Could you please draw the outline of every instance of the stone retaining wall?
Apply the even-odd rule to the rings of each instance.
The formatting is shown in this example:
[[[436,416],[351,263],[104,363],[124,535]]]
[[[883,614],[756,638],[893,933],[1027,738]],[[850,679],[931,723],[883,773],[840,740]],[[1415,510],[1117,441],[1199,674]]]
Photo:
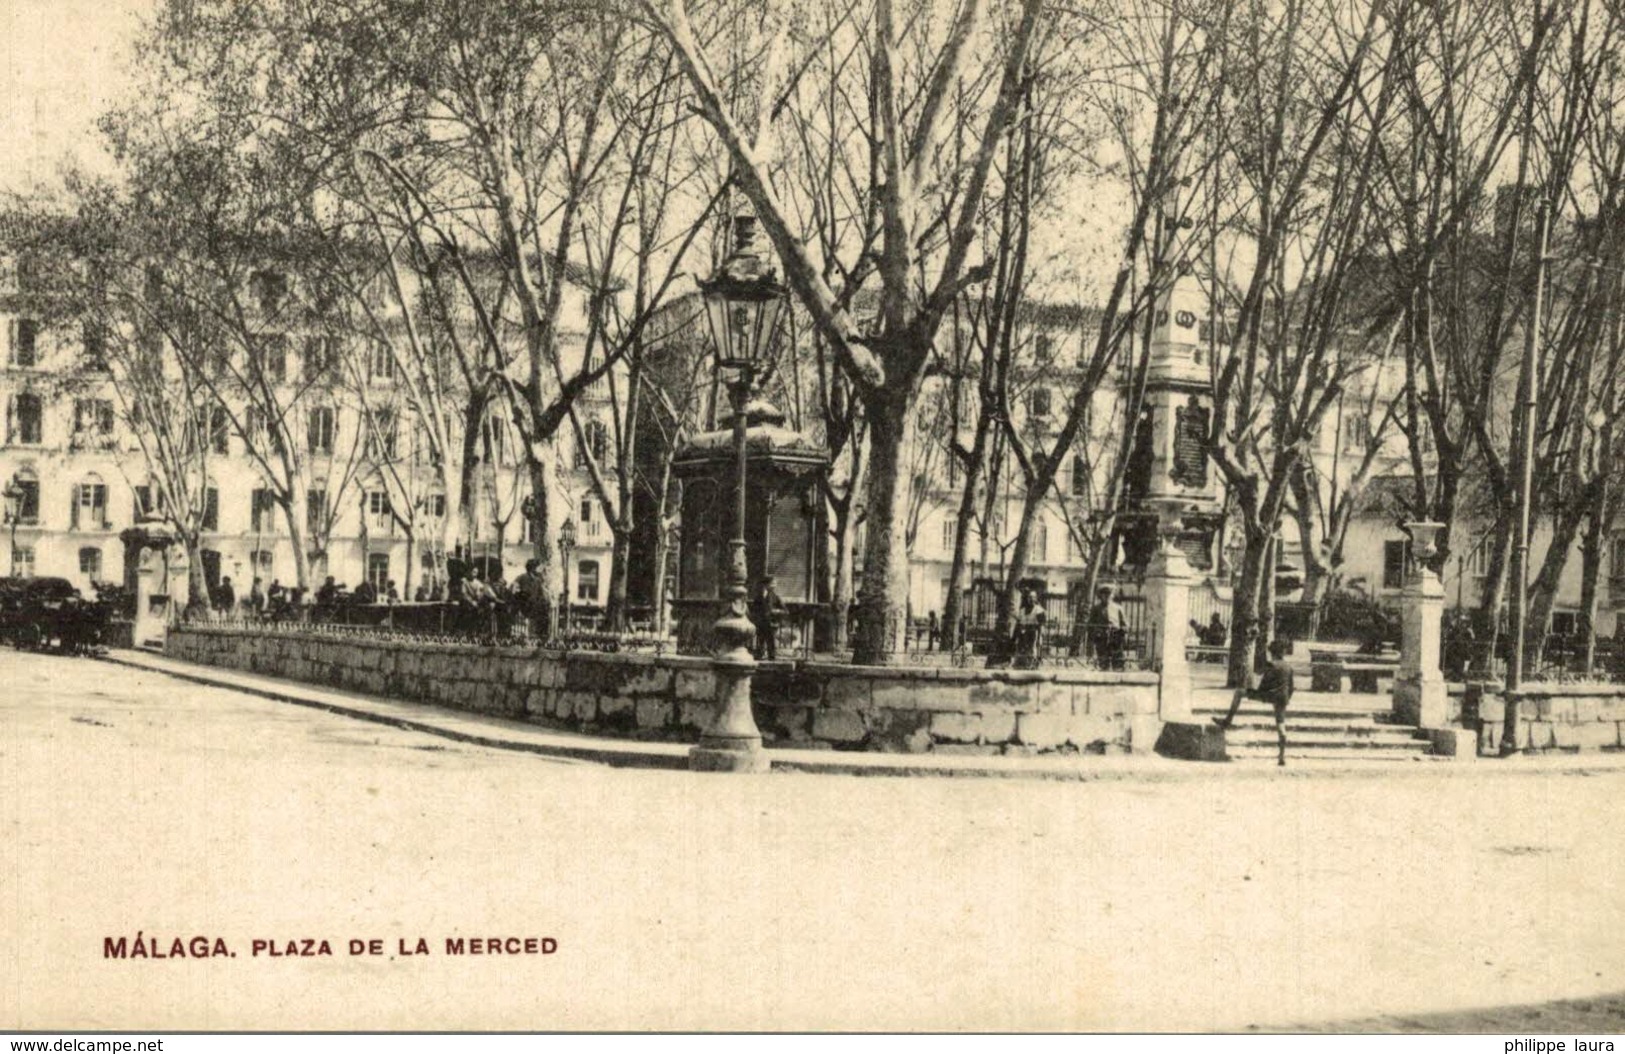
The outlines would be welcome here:
[[[1625,686],[1602,684],[1528,684],[1519,692],[1518,749],[1528,751],[1561,750],[1616,750],[1625,748]],[[1477,729],[1479,754],[1492,755],[1499,753],[1504,731],[1505,706],[1498,686],[1470,684],[1462,697],[1462,726]]]
[[[695,741],[713,717],[714,677],[704,658],[441,644],[189,626],[170,632],[164,650],[176,658],[338,688],[413,700],[603,735]],[[757,722],[769,746],[969,754],[1150,751],[1158,736],[1156,674],[1073,670],[994,671],[931,667],[866,667],[810,662],[762,664],[753,686]]]

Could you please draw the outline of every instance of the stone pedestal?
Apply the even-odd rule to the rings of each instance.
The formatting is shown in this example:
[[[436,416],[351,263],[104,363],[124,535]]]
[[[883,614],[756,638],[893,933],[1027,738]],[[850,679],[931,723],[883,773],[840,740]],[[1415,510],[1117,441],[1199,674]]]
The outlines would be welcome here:
[[[152,641],[162,641],[166,636],[169,612],[167,601],[154,610],[153,596],[163,596],[165,573],[161,566],[164,555],[159,550],[147,549],[142,551],[135,579],[135,610],[132,630],[133,644],[138,647]]]
[[[1144,583],[1146,602],[1147,630],[1150,635],[1151,660],[1160,677],[1158,717],[1165,722],[1189,721],[1191,714],[1191,686],[1186,651],[1186,641],[1189,619],[1189,593],[1194,576],[1188,561],[1172,535],[1164,534],[1146,572]]]
[[[1443,585],[1433,571],[1419,565],[1408,574],[1402,601],[1402,638],[1400,664],[1393,691],[1393,714],[1398,722],[1427,728],[1443,727],[1448,721],[1448,690],[1441,668],[1441,623],[1445,597]]]

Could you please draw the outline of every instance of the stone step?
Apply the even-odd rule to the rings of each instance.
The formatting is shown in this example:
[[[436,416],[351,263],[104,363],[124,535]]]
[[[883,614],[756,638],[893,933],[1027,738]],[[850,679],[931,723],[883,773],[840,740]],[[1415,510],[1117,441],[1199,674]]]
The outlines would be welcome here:
[[[1288,729],[1287,746],[1313,750],[1345,748],[1357,750],[1431,750],[1431,742],[1404,733],[1382,732],[1367,736],[1351,736],[1334,733],[1294,733]],[[1239,731],[1233,728],[1226,736],[1227,745],[1233,747],[1267,745],[1272,748],[1276,746],[1276,737],[1273,730],[1251,730]]]
[[[1422,752],[1365,751],[1345,749],[1311,750],[1296,750],[1289,744],[1286,754],[1289,761],[1308,763],[1387,762],[1445,763],[1454,759]],[[1266,748],[1229,749],[1229,756],[1233,762],[1249,765],[1275,764],[1278,759],[1275,747]]]
[[[1341,720],[1321,721],[1308,721],[1296,720],[1289,717],[1285,727],[1289,736],[1298,735],[1344,737],[1352,739],[1372,739],[1400,734],[1409,739],[1413,730],[1401,726],[1391,726],[1377,723]],[[1273,718],[1252,717],[1248,718],[1238,717],[1230,727],[1229,733],[1232,740],[1239,734],[1266,734],[1273,738],[1276,732]]]
[[[1288,720],[1342,720],[1380,723],[1390,712],[1386,705],[1379,710],[1352,707],[1316,706],[1300,706],[1295,702],[1287,711]],[[1246,702],[1237,711],[1238,719],[1242,717],[1257,717],[1266,718],[1273,722],[1274,708],[1262,703]],[[1192,712],[1196,719],[1204,721],[1214,717],[1223,717],[1228,711],[1228,706],[1221,708],[1195,708]]]

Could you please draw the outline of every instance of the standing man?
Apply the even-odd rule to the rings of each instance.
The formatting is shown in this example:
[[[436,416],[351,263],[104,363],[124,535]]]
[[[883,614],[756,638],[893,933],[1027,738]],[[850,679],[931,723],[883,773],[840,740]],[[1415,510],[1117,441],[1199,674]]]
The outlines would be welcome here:
[[[543,619],[546,593],[544,582],[538,572],[539,561],[533,558],[526,561],[524,572],[515,579],[514,588],[524,614],[529,619],[533,636],[540,637],[544,635]]]
[[[222,576],[216,591],[215,601],[217,610],[226,617],[230,617],[236,605],[235,591],[229,576]]]
[[[1122,669],[1123,652],[1126,641],[1126,615],[1122,607],[1118,604],[1110,587],[1101,585],[1096,592],[1096,602],[1090,613],[1089,630],[1097,664],[1104,669]]]
[[[1284,767],[1287,742],[1285,730],[1285,716],[1294,691],[1294,675],[1285,662],[1289,642],[1282,638],[1271,640],[1269,648],[1270,661],[1265,664],[1254,688],[1241,687],[1236,690],[1229,711],[1223,718],[1215,717],[1214,722],[1222,729],[1229,729],[1244,697],[1269,703],[1273,709],[1278,742],[1278,766]]]
[[[774,587],[772,576],[764,576],[761,580],[751,606],[751,617],[757,628],[757,657],[776,661],[776,638],[779,625],[788,609]]]

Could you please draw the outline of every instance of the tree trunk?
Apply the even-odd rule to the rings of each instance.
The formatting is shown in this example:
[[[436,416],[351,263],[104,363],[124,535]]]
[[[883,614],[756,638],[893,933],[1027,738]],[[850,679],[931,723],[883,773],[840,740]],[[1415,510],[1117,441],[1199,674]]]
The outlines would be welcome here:
[[[310,587],[310,566],[306,538],[306,525],[308,518],[308,496],[302,491],[297,489],[284,501],[279,501],[289,530],[289,539],[295,561],[295,584],[297,588],[305,590],[308,599]]]
[[[555,510],[551,508],[551,499],[556,490],[551,484],[546,458],[533,449],[527,458],[527,467],[533,500],[533,513],[530,520],[533,542],[533,555],[538,562],[537,573],[545,585],[543,610],[544,636],[550,634],[556,623],[553,613],[563,594],[563,570],[555,559],[552,535]],[[550,443],[545,449],[551,451]]]
[[[1269,645],[1274,636],[1276,623],[1275,614],[1277,595],[1276,587],[1279,539],[1272,535],[1267,542],[1262,563],[1258,592],[1258,622],[1260,629],[1255,642],[1253,657],[1254,669],[1260,669],[1269,658]]]
[[[186,609],[187,615],[200,614],[211,609],[211,599],[208,593],[201,555],[202,551],[201,538],[195,533],[188,533],[182,536],[182,545],[188,558],[187,595],[188,599]]]
[[[848,647],[850,627],[848,616],[853,595],[853,540],[851,502],[843,508],[835,508],[832,543],[834,555],[831,597],[831,635],[833,648],[843,650]]]
[[[1030,568],[1031,532],[1041,510],[1041,503],[1029,495],[1023,500],[1021,517],[1002,589],[997,602],[996,634],[1000,640],[1009,640],[1015,632],[1016,595]],[[1048,487],[1049,475],[1041,471],[1032,484]]]
[[[1504,507],[1494,527],[1493,543],[1490,548],[1484,591],[1481,597],[1478,612],[1480,632],[1475,636],[1488,644],[1487,654],[1493,664],[1500,635],[1503,631],[1501,613],[1505,603],[1509,563],[1514,540],[1513,517]]]
[[[619,523],[613,529],[612,559],[605,616],[608,629],[614,633],[626,629],[627,616],[626,607],[627,603],[628,569],[631,535],[630,527]]]
[[[941,632],[942,649],[950,651],[960,646],[960,628],[964,595],[967,588],[970,568],[968,548],[972,527],[976,520],[977,491],[982,477],[982,449],[985,444],[979,434],[970,463],[965,470],[965,483],[959,506],[959,514],[954,533],[954,541],[948,591],[945,598]],[[958,456],[950,452],[949,457]]]
[[[866,402],[871,444],[866,509],[867,527],[863,575],[862,618],[854,649],[854,663],[869,665],[893,664],[905,649],[910,568],[906,545],[910,481],[908,467],[912,463],[916,429],[914,378],[899,378],[895,386],[873,395]]]
[[[1294,500],[1294,517],[1299,535],[1304,564],[1303,600],[1318,607],[1335,582],[1335,566],[1328,540],[1317,536],[1317,521],[1316,508],[1319,497],[1310,491],[1317,484],[1311,479],[1308,467],[1301,460],[1293,470],[1291,484]]]
[[[1263,571],[1271,538],[1269,534],[1246,530],[1241,569],[1234,589],[1227,680],[1227,688],[1245,687],[1254,669],[1256,642],[1267,638],[1260,621],[1260,611]]]
[[[1584,643],[1583,659],[1585,676],[1593,675],[1595,660],[1596,629],[1606,528],[1606,500],[1592,504],[1582,545],[1582,572],[1581,576],[1580,629]]]
[[[1567,566],[1581,526],[1585,521],[1592,501],[1588,500],[1571,510],[1565,510],[1555,517],[1552,538],[1530,591],[1528,630],[1526,634],[1526,654],[1530,659],[1528,667],[1531,671],[1539,668],[1544,660],[1545,650],[1562,574]]]

